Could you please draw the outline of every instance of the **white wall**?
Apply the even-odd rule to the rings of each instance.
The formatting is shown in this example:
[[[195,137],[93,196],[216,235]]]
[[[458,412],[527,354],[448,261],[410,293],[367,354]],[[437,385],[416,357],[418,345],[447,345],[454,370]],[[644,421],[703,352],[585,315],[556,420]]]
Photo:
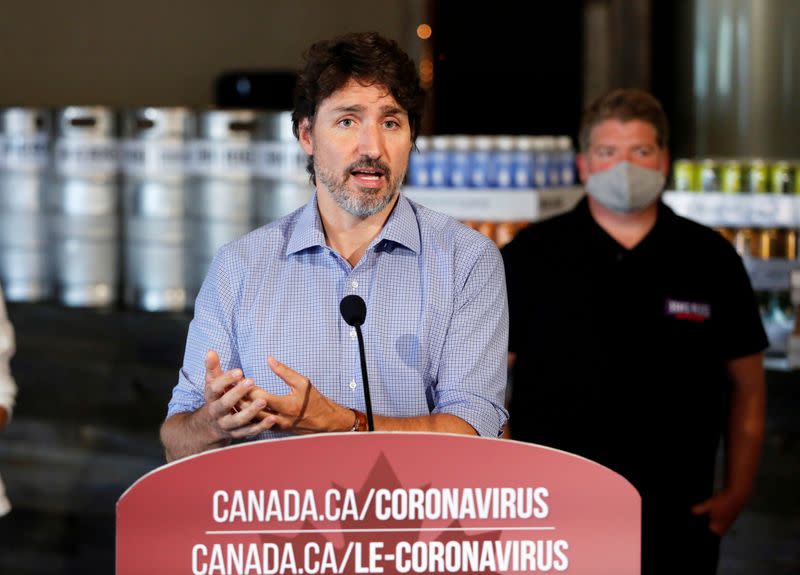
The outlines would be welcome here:
[[[0,107],[15,105],[30,106],[57,106],[71,104],[102,104],[114,106],[169,105],[207,106],[213,102],[213,81],[219,73],[233,69],[296,69],[302,64],[301,55],[311,42],[346,32],[375,30],[398,41],[414,57],[418,50],[414,35],[421,11],[422,0],[136,0],[8,0],[3,3],[0,24]]]

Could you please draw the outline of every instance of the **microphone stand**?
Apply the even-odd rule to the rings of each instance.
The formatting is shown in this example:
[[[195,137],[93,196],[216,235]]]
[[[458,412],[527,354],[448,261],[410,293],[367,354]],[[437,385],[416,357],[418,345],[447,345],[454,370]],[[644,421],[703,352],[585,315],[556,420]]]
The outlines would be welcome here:
[[[374,431],[374,425],[370,393],[368,381],[364,342],[360,325],[355,325],[359,346],[360,354],[360,361],[364,390],[368,428],[370,432]]]

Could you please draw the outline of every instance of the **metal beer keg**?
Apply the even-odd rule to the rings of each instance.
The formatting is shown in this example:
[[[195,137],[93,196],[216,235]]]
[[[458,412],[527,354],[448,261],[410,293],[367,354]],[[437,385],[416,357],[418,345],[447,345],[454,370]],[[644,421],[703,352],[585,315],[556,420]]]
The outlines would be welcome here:
[[[260,112],[258,120],[257,140],[254,146],[254,168],[257,179],[256,187],[257,203],[257,221],[259,225],[269,223],[290,213],[303,205],[312,197],[314,190],[306,170],[307,157],[292,131],[291,112]]]
[[[114,111],[108,108],[71,106],[57,111],[51,185],[48,192],[51,217],[51,247],[55,262],[54,278],[57,297],[64,305],[78,307],[103,307],[111,305],[117,300],[119,273],[119,200],[117,150],[117,123]]]
[[[198,136],[192,146],[192,182],[187,200],[187,229],[189,245],[188,285],[188,305],[192,306],[216,251],[223,245],[253,230],[256,221],[255,190],[253,168],[253,142],[257,129],[258,113],[252,110],[212,110],[200,113],[198,117]]]
[[[52,287],[48,250],[48,219],[46,211],[46,200],[47,170],[49,166],[52,119],[48,110],[23,108],[0,109],[0,279],[6,298],[10,301],[32,302],[45,299],[51,295]]]
[[[149,107],[131,111],[123,118],[123,138],[121,156],[121,164],[124,177],[123,198],[124,256],[125,261],[124,296],[126,304],[147,311],[181,311],[187,307],[187,279],[186,201],[189,185],[189,144],[196,132],[193,112],[185,108],[155,108]]]

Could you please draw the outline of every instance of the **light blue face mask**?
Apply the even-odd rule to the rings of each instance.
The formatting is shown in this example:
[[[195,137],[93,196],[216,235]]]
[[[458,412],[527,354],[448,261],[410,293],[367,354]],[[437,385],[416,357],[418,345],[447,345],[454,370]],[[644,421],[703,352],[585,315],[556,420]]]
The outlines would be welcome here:
[[[661,171],[642,167],[626,161],[620,163],[605,171],[593,173],[588,179],[585,187],[588,194],[606,208],[616,212],[632,212],[640,210],[650,205],[656,201],[664,187],[665,177]]]

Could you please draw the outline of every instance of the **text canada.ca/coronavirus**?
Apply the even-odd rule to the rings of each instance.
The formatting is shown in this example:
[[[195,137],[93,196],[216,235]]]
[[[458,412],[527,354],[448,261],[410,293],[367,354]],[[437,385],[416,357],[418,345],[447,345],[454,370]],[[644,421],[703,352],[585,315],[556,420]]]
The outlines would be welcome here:
[[[475,574],[480,573],[541,573],[566,571],[569,567],[568,544],[565,540],[539,540],[425,541],[401,542],[390,545],[378,541],[366,542],[351,542],[339,550],[331,543],[268,543],[195,545],[192,550],[192,575],[327,575],[401,573]]]
[[[493,487],[487,488],[370,489],[362,492],[353,489],[303,490],[217,490],[212,497],[212,518],[217,523],[243,522],[248,523],[310,521],[421,520],[516,519],[543,519],[549,515],[548,490],[543,487]]]

